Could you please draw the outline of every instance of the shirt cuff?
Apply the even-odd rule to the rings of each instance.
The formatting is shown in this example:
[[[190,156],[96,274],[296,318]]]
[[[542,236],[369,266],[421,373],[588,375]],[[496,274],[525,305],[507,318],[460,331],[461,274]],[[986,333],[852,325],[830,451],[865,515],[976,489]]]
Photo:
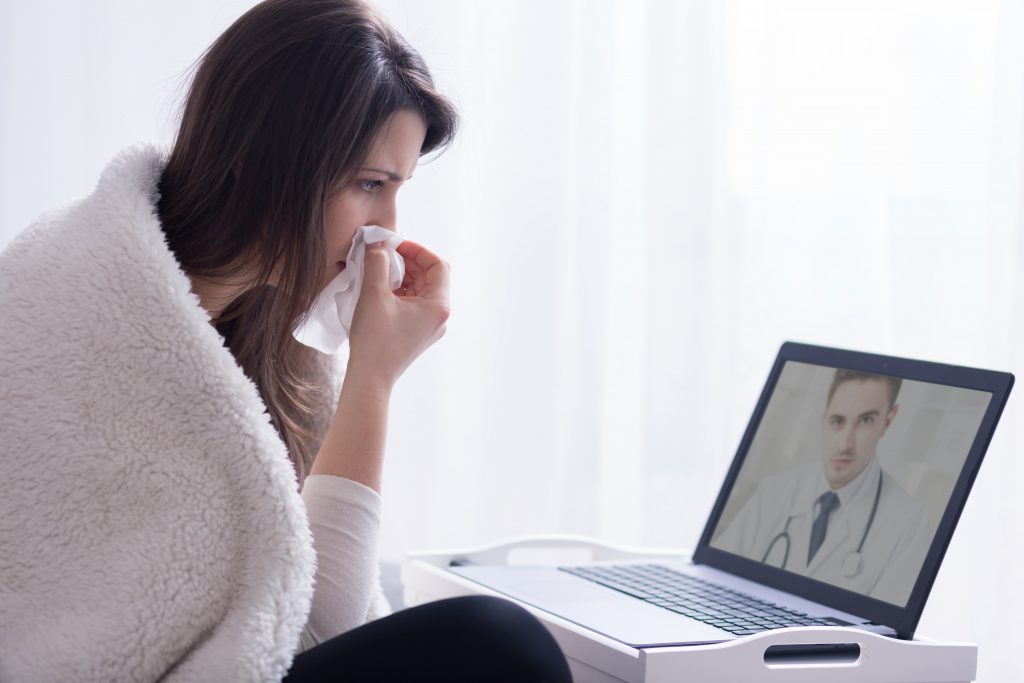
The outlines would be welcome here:
[[[382,504],[382,497],[371,488],[363,484],[344,477],[328,474],[310,474],[305,478],[301,494],[304,498],[308,496],[320,499],[327,499],[335,502],[355,505],[379,515]]]

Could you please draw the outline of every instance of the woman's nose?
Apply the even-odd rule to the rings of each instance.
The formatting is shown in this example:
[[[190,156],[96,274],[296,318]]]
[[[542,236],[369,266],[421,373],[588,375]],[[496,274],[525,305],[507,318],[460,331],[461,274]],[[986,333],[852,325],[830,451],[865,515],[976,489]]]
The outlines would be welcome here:
[[[382,204],[375,213],[373,217],[373,224],[387,229],[395,233],[397,226],[397,206],[393,200]]]

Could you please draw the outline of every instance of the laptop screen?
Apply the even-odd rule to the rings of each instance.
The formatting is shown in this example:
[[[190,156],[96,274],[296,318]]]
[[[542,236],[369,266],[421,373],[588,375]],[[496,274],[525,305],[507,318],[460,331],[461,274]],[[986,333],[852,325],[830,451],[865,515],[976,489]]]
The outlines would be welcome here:
[[[901,637],[912,636],[1014,381],[1012,374],[788,342],[782,345],[692,559],[892,628]]]
[[[713,547],[905,607],[990,401],[992,393],[869,373],[789,361],[784,366],[710,542]]]

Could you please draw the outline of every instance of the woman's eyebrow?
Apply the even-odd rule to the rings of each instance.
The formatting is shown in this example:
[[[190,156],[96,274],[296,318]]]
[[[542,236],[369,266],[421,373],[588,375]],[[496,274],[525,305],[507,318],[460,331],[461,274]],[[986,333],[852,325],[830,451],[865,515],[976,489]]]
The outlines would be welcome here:
[[[393,182],[401,182],[401,177],[397,174],[387,170],[370,167],[365,167],[361,170],[380,173],[386,176]],[[405,180],[411,179],[413,175],[411,175]]]

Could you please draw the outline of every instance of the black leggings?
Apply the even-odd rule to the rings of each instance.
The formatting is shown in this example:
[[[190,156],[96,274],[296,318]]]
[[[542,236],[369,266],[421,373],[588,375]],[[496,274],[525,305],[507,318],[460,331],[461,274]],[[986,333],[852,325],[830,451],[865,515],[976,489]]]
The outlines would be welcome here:
[[[323,642],[297,655],[284,681],[290,683],[309,681],[464,681],[562,683],[572,681],[566,659],[554,639],[541,622],[524,609],[507,600],[486,596],[464,596],[437,601],[399,611]]]

